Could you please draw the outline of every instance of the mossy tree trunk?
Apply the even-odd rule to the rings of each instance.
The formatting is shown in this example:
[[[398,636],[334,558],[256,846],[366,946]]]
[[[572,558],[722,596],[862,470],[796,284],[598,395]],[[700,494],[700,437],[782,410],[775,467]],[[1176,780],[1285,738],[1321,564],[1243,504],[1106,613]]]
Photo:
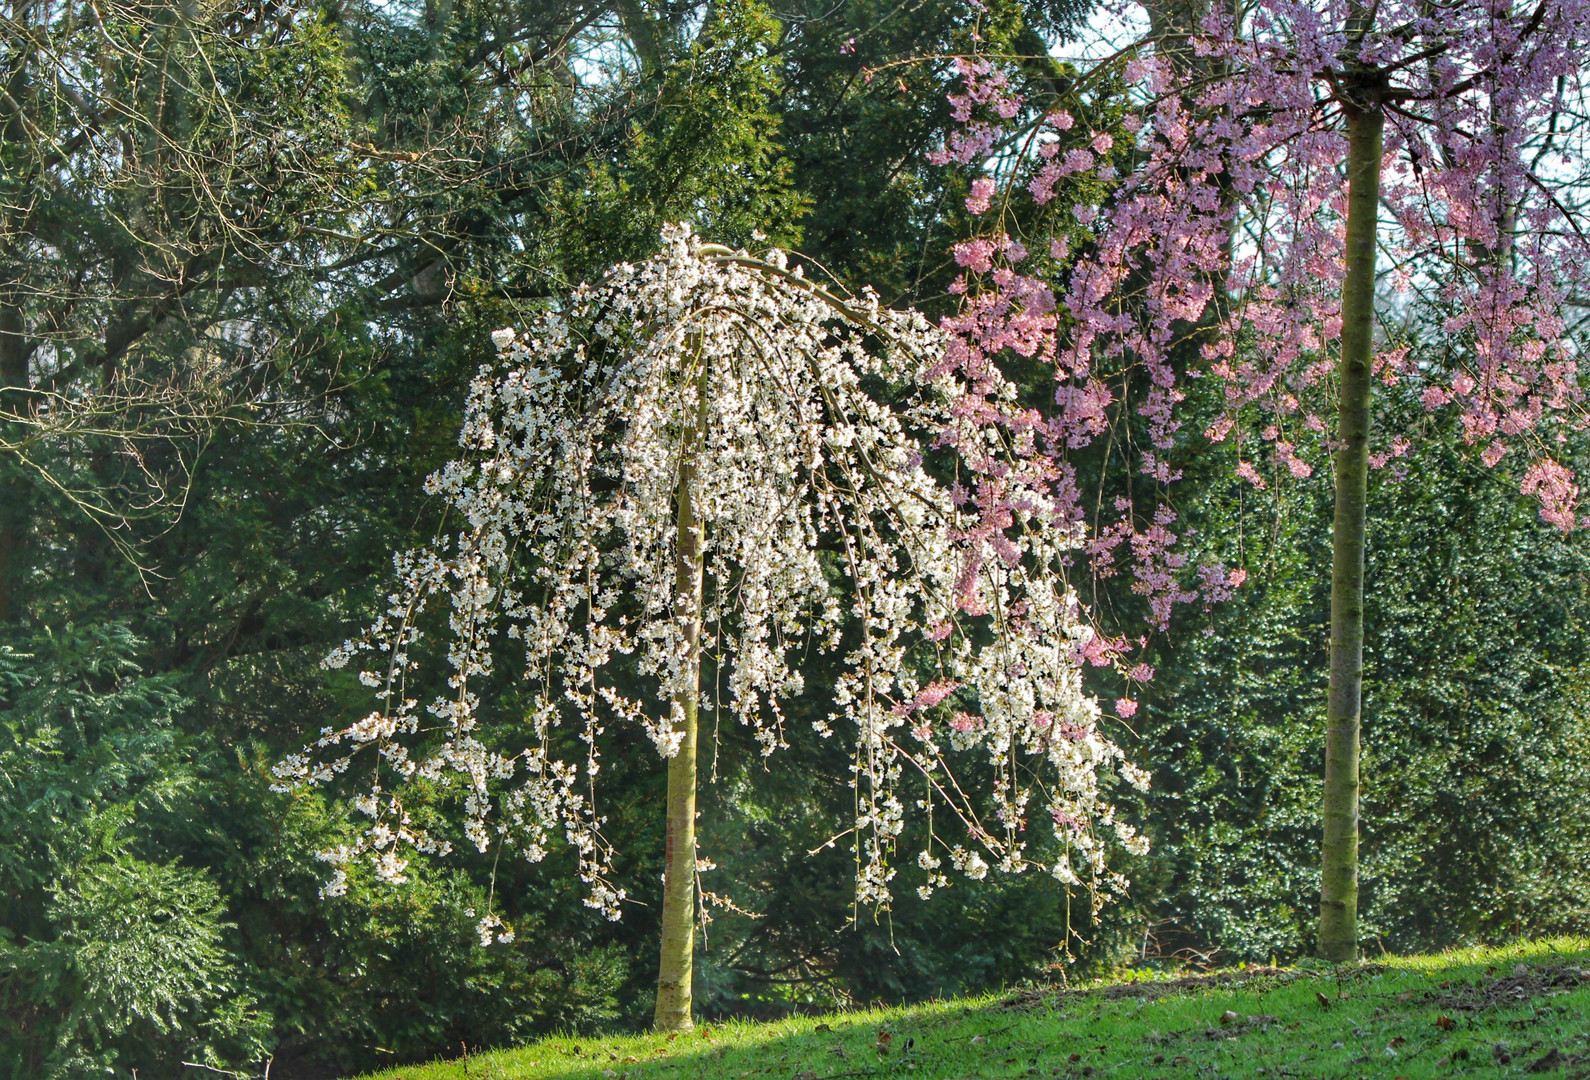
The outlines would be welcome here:
[[[697,375],[698,407],[696,422],[683,432],[676,496],[676,612],[683,622],[687,680],[672,699],[676,730],[682,737],[677,751],[668,763],[666,806],[666,836],[660,965],[653,1027],[658,1031],[685,1031],[693,1027],[692,993],[695,910],[696,845],[695,834],[701,615],[703,580],[702,527],[694,506],[694,487],[697,471],[696,453],[704,438],[708,384],[704,364]],[[700,362],[700,342],[692,349]]]
[[[1359,801],[1364,618],[1364,578],[1376,249],[1383,124],[1380,102],[1372,98],[1349,102],[1348,204],[1339,373],[1339,415],[1334,463],[1335,493],[1329,683],[1324,784],[1321,901],[1318,948],[1322,958],[1347,963],[1357,958]]]

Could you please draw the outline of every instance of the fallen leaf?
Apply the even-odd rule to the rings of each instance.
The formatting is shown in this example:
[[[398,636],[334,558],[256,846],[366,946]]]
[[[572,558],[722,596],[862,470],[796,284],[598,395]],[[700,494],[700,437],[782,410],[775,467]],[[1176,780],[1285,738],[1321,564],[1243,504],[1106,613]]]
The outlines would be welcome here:
[[[1408,1040],[1404,1037],[1398,1036],[1392,1039],[1390,1043],[1390,1047],[1397,1048],[1406,1045]]]
[[[1435,1021],[1435,1025],[1440,1029],[1444,1031],[1451,1031],[1456,1025],[1456,1020],[1444,1014],[1438,1017]]]
[[[1074,1064],[1080,1062],[1081,1058],[1080,1053],[1073,1052],[1068,1058],[1068,1062]]]

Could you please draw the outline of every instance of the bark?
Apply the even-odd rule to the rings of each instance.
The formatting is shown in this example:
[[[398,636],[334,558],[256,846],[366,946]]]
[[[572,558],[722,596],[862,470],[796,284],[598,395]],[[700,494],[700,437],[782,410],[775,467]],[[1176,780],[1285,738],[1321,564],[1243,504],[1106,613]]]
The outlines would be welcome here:
[[[20,288],[9,282],[0,292],[0,410],[21,412],[27,408],[23,392],[29,386],[29,368],[31,352]],[[0,624],[11,619],[15,584],[20,574],[20,552],[28,527],[27,489],[19,481],[13,468],[0,466]],[[4,91],[11,102],[21,102],[27,97],[28,51],[18,46],[11,55],[4,76]],[[21,114],[11,111],[0,126],[0,144],[23,144],[27,135]],[[0,252],[0,276],[9,276],[21,256],[8,247]],[[26,26],[33,17],[32,4],[18,4],[12,14],[16,24]],[[7,210],[6,219],[0,222],[0,232],[10,235],[16,231],[15,211]]]
[[[27,532],[29,519],[27,490],[10,467],[0,467],[0,624],[11,620],[15,585],[20,573],[21,549]],[[11,295],[0,292],[0,407],[8,411],[26,409],[26,403],[16,389],[28,387],[28,359],[30,353],[23,314]]]
[[[657,1031],[681,1031],[693,1028],[692,1001],[696,858],[695,824],[701,611],[703,580],[702,528],[693,504],[693,488],[697,470],[694,455],[704,436],[706,410],[707,374],[704,364],[698,377],[698,413],[695,423],[684,433],[676,500],[676,610],[684,623],[687,675],[685,686],[673,697],[676,731],[683,735],[678,750],[668,764],[666,804],[666,838],[660,962],[654,1024]]]
[[[622,26],[641,64],[642,74],[654,77],[661,72],[667,63],[664,38],[666,33],[662,20],[647,9],[646,5],[636,0],[622,0],[617,6]]]
[[[1150,37],[1155,41],[1155,55],[1170,57],[1188,73],[1189,80],[1209,77],[1217,73],[1219,62],[1213,58],[1197,56],[1191,46],[1190,36],[1200,31],[1203,21],[1211,11],[1218,9],[1235,18],[1237,12],[1234,0],[1148,0],[1142,5],[1149,20]]]
[[[1377,219],[1382,148],[1383,115],[1376,102],[1369,105],[1349,104],[1348,212],[1339,379],[1338,445],[1335,454],[1335,503],[1331,611],[1330,667],[1323,804],[1322,884],[1318,948],[1322,957],[1339,963],[1357,959],[1358,854],[1365,547]]]

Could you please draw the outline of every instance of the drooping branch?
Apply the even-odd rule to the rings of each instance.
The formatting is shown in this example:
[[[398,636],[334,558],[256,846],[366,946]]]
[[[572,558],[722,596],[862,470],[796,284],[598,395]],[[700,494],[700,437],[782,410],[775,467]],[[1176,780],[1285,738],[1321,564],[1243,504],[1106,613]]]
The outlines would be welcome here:
[[[1144,784],[1099,727],[1099,708],[1081,687],[1081,657],[1094,637],[1062,575],[1076,536],[1044,493],[1010,479],[1005,526],[991,530],[927,464],[934,441],[969,449],[972,420],[955,414],[940,371],[944,338],[916,314],[884,310],[872,294],[844,298],[803,280],[776,251],[760,258],[707,246],[678,229],[658,258],[617,269],[524,332],[499,331],[500,360],[475,380],[460,441],[465,453],[427,481],[467,522],[456,538],[398,558],[400,580],[385,618],[329,658],[336,667],[378,655],[391,673],[360,673],[376,694],[376,711],[277,766],[282,784],[329,783],[363,754],[384,763],[379,781],[357,799],[372,821],[356,845],[325,855],[334,866],[333,892],[358,865],[400,881],[410,852],[442,853],[450,842],[417,828],[398,791],[402,780],[420,776],[457,791],[465,805],[461,831],[474,845],[510,844],[537,860],[561,834],[574,845],[592,906],[615,918],[627,894],[611,878],[601,816],[588,790],[599,763],[557,758],[558,731],[568,729],[594,750],[614,722],[642,729],[669,760],[688,750],[690,704],[699,700],[699,626],[714,624],[725,698],[714,705],[750,728],[765,755],[785,747],[783,702],[805,692],[800,660],[810,648],[841,659],[820,734],[850,733],[860,811],[850,834],[859,854],[858,901],[887,904],[908,820],[901,775],[924,774],[960,837],[919,836],[919,891],[945,886],[949,866],[970,875],[1042,869],[1101,898],[1125,883],[1105,867],[1106,842],[1141,850],[1144,842],[1111,808],[1100,785],[1111,767]],[[510,642],[523,649],[522,669],[532,700],[527,723],[505,727],[481,703]],[[433,596],[446,600],[448,691],[421,705],[420,623]],[[896,387],[889,404],[868,394],[874,381]],[[687,566],[704,591],[681,585]],[[1046,814],[1052,830],[1027,828]]]

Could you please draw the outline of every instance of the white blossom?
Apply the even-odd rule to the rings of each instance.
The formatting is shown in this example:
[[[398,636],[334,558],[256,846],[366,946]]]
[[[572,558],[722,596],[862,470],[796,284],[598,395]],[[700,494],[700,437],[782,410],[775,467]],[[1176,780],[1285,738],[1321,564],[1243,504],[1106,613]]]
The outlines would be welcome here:
[[[642,730],[665,759],[681,746],[675,701],[697,685],[686,634],[700,624],[718,668],[702,704],[749,727],[764,755],[787,746],[783,703],[806,688],[798,666],[811,651],[837,653],[842,663],[819,734],[847,733],[852,745],[859,903],[888,904],[909,806],[928,815],[927,844],[948,819],[966,838],[948,850],[950,867],[970,878],[1044,868],[1069,885],[1124,887],[1104,870],[1103,826],[1130,851],[1143,850],[1143,838],[1117,821],[1099,786],[1111,770],[1140,787],[1148,782],[1099,727],[1100,707],[1083,688],[1079,655],[1092,636],[1063,570],[1080,537],[1045,489],[1013,486],[1005,493],[1008,527],[991,535],[927,459],[934,455],[1002,452],[954,409],[955,385],[938,373],[945,339],[917,313],[885,310],[874,295],[839,300],[791,272],[781,252],[762,259],[703,245],[683,227],[665,232],[666,251],[642,265],[621,265],[522,333],[495,331],[498,359],[473,379],[456,458],[429,476],[424,488],[456,510],[458,534],[393,559],[398,581],[378,622],[326,658],[332,668],[363,656],[379,708],[275,766],[279,788],[328,783],[372,745],[392,784],[413,776],[455,787],[465,814],[462,832],[480,852],[498,841],[536,862],[559,840],[573,847],[590,906],[615,919],[626,893],[608,880],[611,856],[590,791],[600,769],[601,734],[614,723]],[[365,859],[381,879],[404,880],[401,850],[444,855],[450,845],[413,826],[395,797],[382,804],[378,781],[356,805],[375,820],[354,845],[321,856],[337,868],[325,896],[346,888],[345,867]],[[479,683],[503,656],[502,640],[514,642],[533,701],[522,746],[503,751],[481,742]],[[419,615],[436,602],[446,606],[448,693],[422,705],[407,692]],[[686,468],[706,584],[700,603],[678,588],[677,497]],[[571,724],[584,742],[583,760],[558,760],[552,732]],[[929,847],[920,851],[921,896],[949,883]],[[501,924],[488,915],[477,928],[484,943]],[[622,657],[630,672],[621,684],[609,670]],[[1084,882],[1068,852],[1091,872]]]

